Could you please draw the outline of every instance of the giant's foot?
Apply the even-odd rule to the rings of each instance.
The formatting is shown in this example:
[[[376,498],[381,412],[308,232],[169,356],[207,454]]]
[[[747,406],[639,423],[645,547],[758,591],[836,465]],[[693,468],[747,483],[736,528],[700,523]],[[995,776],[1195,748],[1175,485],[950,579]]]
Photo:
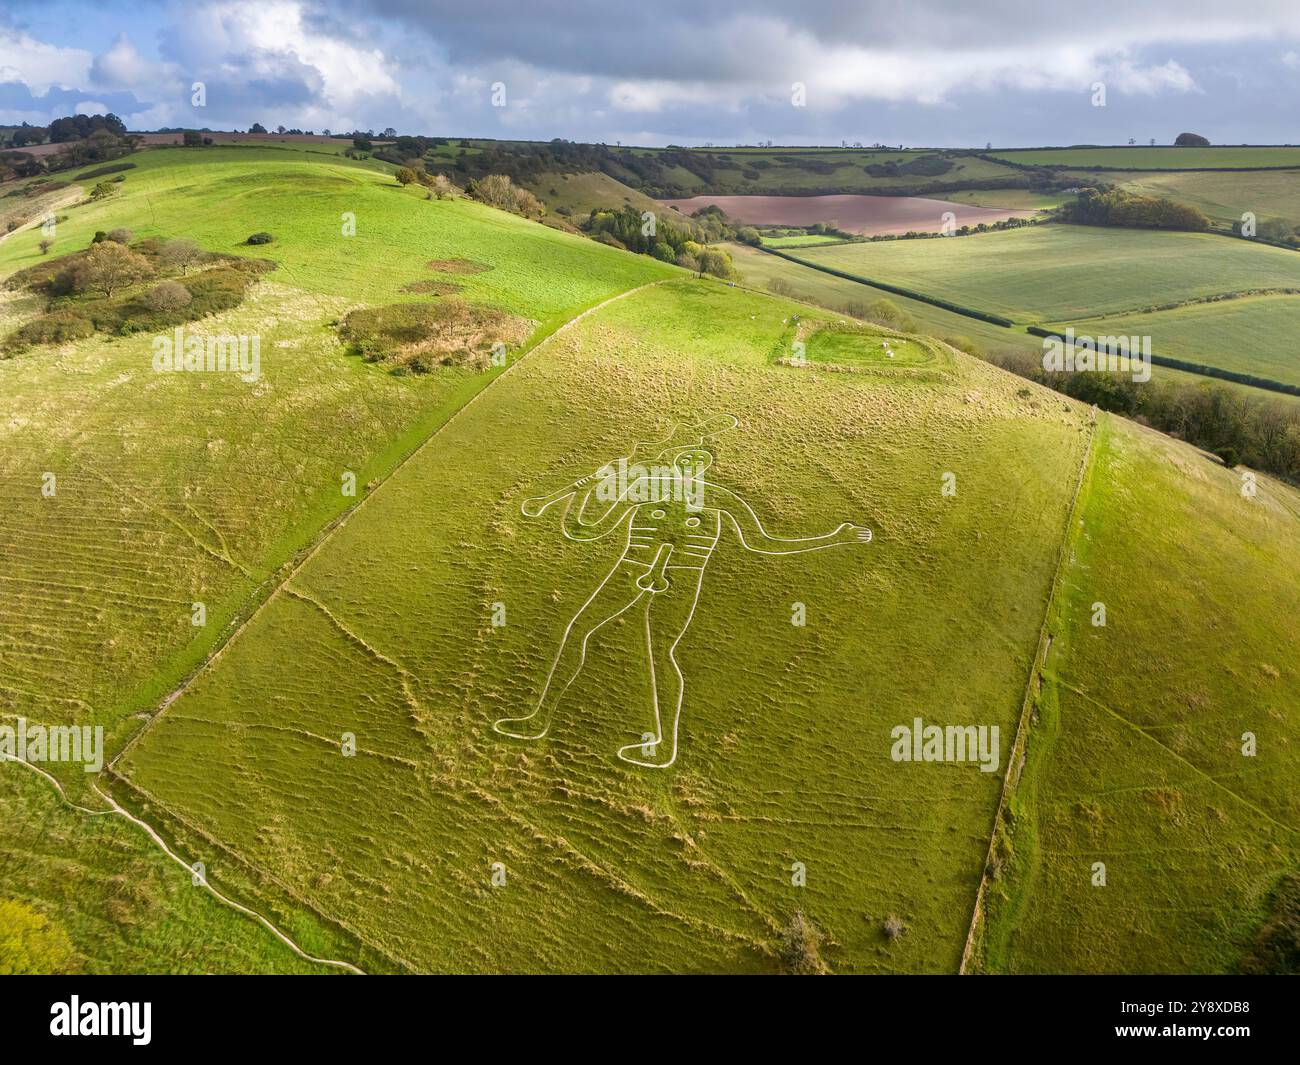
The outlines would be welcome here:
[[[503,718],[493,722],[493,729],[499,733],[509,737],[524,740],[536,740],[544,737],[549,729],[549,723],[534,715],[518,718]]]
[[[666,768],[674,763],[676,755],[675,746],[661,741],[647,743],[643,741],[627,745],[619,749],[618,757],[626,762],[646,768]]]

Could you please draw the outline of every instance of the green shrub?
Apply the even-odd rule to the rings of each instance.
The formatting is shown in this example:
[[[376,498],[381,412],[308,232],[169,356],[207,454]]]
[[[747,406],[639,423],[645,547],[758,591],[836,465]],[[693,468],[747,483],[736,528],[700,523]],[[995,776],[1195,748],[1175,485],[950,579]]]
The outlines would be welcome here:
[[[177,281],[164,281],[157,286],[144,296],[144,302],[151,309],[157,312],[167,313],[176,311],[189,305],[193,300],[191,293],[184,285]]]
[[[1243,960],[1241,967],[1244,973],[1263,975],[1300,975],[1300,873],[1285,876],[1270,897],[1268,915],[1257,933],[1253,944]]]
[[[128,162],[109,165],[90,170],[78,175],[75,180],[79,181],[83,181],[135,168],[136,164]],[[124,178],[119,178],[118,180],[124,180]]]
[[[13,353],[25,350],[33,345],[62,343],[88,337],[95,332],[94,323],[73,309],[60,309],[41,316],[21,326],[5,340],[4,347],[7,352]]]

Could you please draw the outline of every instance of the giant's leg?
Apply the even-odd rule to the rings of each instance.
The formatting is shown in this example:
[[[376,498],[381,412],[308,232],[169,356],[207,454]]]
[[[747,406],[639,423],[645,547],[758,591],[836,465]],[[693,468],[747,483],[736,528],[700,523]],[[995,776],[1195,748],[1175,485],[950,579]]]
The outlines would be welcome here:
[[[540,739],[549,730],[555,709],[584,666],[588,641],[596,631],[631,608],[644,593],[635,585],[635,577],[644,570],[620,561],[572,619],[567,627],[536,708],[524,717],[498,719],[492,727],[498,732],[519,739]]]
[[[619,757],[634,764],[652,768],[666,768],[675,762],[678,749],[678,729],[684,694],[684,680],[676,655],[677,647],[690,624],[698,601],[703,570],[685,567],[669,567],[666,572],[670,583],[667,590],[649,596],[643,601],[642,618],[651,673],[654,740],[626,745],[619,750]]]

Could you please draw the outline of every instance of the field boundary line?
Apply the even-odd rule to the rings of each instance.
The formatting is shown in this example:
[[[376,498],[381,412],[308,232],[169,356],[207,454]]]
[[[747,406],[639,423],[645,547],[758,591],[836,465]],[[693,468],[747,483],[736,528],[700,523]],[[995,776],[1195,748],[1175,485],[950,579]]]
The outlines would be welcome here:
[[[149,824],[129,812],[108,794],[92,782],[92,789],[109,805],[110,809],[94,810],[71,801],[56,777],[30,762],[0,753],[0,761],[12,761],[24,765],[52,784],[63,803],[72,809],[90,816],[103,816],[118,815],[143,829],[163,853],[194,877],[194,870],[180,856],[175,853]],[[342,960],[319,958],[308,953],[264,916],[226,896],[210,884],[205,876],[199,876],[199,883],[218,901],[261,924],[297,955],[309,962],[343,969],[355,975],[365,975],[363,971],[350,963]]]
[[[1080,503],[1091,466],[1098,421],[1098,410],[1094,407],[1091,411],[1089,434],[1080,463],[1074,492],[1068,512],[1055,568],[1047,597],[1037,646],[1030,667],[1015,735],[1007,760],[1007,770],[994,816],[992,828],[958,971],[959,976],[968,973],[977,934],[982,923],[989,877],[988,871],[995,852],[999,829],[1003,823],[1010,800],[1019,782],[1027,741],[1036,679],[1041,678],[1052,644],[1052,616],[1069,555]]]
[[[925,303],[960,315],[1008,329],[1015,329],[1017,324],[1013,319],[957,304],[943,298],[889,283],[866,278],[797,257],[780,250],[757,245],[756,249],[766,253],[829,275]]]
[[[180,684],[162,700],[145,724],[106,765],[109,771],[148,733],[170,705],[177,699],[232,645],[248,626],[285,588],[300,571],[314,558],[335,532],[360,511],[363,506],[377,495],[391,480],[494,385],[530,356],[589,315],[616,301],[648,288],[663,284],[678,278],[664,278],[625,290],[587,308],[566,321],[507,366],[505,370],[472,396],[443,421],[418,445],[379,480],[377,484],[354,504],[327,523],[310,546],[290,565],[286,574],[236,628],[228,634]]]
[[[286,587],[307,563],[311,561],[339,528],[343,525],[478,399],[529,356],[589,315],[622,298],[677,278],[665,278],[625,290],[592,305],[566,321],[526,351],[442,422],[417,446],[385,475],[376,486],[353,505],[325,525],[314,542],[239,626],[227,635],[181,683],[159,704],[146,723],[105,766],[106,773],[121,780],[124,785],[135,790],[130,781],[115,771],[115,766],[153,727],[171,705],[229,648],[248,626]],[[306,960],[342,968],[360,975],[365,974],[349,962],[315,958],[304,951],[268,919],[255,911],[227,897],[209,884],[205,875],[203,884],[220,901],[259,922]],[[92,782],[92,789],[111,806],[111,811],[93,811],[70,803],[57,779],[37,769],[55,785],[64,801],[87,813],[117,813],[143,828],[166,855],[189,871],[191,867],[168,847],[152,826],[131,813],[107,792]]]

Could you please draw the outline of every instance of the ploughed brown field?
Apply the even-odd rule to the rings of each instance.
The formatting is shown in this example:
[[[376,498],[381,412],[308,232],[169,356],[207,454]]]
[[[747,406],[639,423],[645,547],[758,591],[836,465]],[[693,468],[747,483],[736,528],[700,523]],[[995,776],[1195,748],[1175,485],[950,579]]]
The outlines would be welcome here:
[[[686,215],[711,204],[719,206],[732,221],[755,225],[783,225],[803,227],[819,222],[834,223],[842,230],[865,235],[901,234],[910,231],[939,231],[943,226],[945,212],[953,212],[956,226],[988,224],[1015,217],[1031,217],[1038,212],[987,208],[930,198],[842,194],[817,196],[703,195],[682,199],[667,199],[659,202]]]

